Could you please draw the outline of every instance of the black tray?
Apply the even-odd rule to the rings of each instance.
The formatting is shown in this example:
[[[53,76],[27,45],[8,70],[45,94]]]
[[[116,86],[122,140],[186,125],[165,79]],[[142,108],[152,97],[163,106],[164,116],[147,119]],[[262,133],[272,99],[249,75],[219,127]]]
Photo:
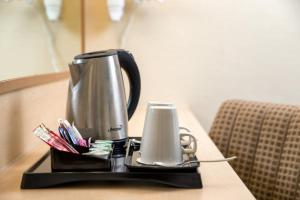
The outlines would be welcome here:
[[[21,189],[29,189],[51,187],[69,183],[84,182],[96,181],[101,182],[115,181],[122,182],[144,182],[160,184],[181,188],[202,188],[202,183],[200,173],[196,170],[192,172],[187,172],[153,171],[151,170],[139,172],[135,171],[134,172],[130,171],[126,165],[125,167],[125,156],[111,159],[111,171],[94,171],[76,172],[78,171],[70,172],[51,172],[51,161],[50,152],[48,152],[38,161],[31,167],[26,171],[23,174],[21,185]],[[141,138],[135,137],[135,139],[140,140]]]

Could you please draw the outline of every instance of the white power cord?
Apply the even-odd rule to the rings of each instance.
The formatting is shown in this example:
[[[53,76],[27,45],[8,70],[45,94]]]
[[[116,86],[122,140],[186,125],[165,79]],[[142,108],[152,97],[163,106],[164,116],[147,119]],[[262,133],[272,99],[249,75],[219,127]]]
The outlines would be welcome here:
[[[231,157],[226,158],[222,159],[210,160],[199,160],[200,164],[202,162],[222,162],[231,161],[237,158],[237,156],[233,156]]]
[[[152,162],[154,163],[150,165],[156,166],[169,167],[181,166],[184,166],[188,164],[196,163],[211,162],[225,162],[233,160],[237,158],[238,157],[234,156],[232,157],[223,159],[213,160],[197,160],[187,161],[180,164],[175,165],[171,165],[161,162]],[[139,163],[144,164],[140,159],[139,157],[136,161]]]
[[[237,158],[236,156],[232,156],[234,157],[224,158],[226,159],[209,160],[199,160],[187,161],[177,165],[178,166],[182,166],[193,163],[200,163],[207,162],[205,163],[211,162],[209,163],[214,162],[225,162],[233,160]],[[165,167],[174,167],[174,165],[168,165],[162,162],[154,162],[153,165],[155,165]],[[141,161],[137,160],[137,162],[144,164]]]
[[[192,163],[205,163],[222,162],[226,162],[231,161],[238,158],[236,157],[238,156],[233,156],[231,157],[230,157],[222,159],[203,160],[197,160],[187,161],[180,164],[178,165],[184,165]],[[165,163],[159,162],[154,162],[153,165],[163,166],[167,167],[172,166],[174,165],[166,165]],[[132,139],[131,142],[139,144],[141,144],[141,141],[134,139]],[[138,158],[137,162],[141,163],[143,164]]]

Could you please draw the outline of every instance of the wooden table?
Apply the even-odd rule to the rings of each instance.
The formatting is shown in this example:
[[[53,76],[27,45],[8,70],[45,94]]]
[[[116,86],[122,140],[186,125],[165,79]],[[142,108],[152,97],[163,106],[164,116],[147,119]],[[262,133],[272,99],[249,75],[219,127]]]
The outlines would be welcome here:
[[[75,199],[90,200],[96,199],[101,200],[119,199],[126,200],[144,199],[165,200],[170,199],[174,200],[178,199],[201,200],[199,199],[207,200],[226,199],[230,200],[235,199],[242,200],[251,199],[255,199],[231,167],[227,162],[217,163],[201,163],[200,170],[204,186],[203,189],[182,189],[150,184],[125,183],[77,184],[54,188],[41,189],[21,190],[20,185],[22,174],[27,169],[45,153],[48,149],[46,145],[42,144],[33,151],[23,156],[6,169],[0,172],[0,200],[8,199],[13,200],[21,199],[24,200],[28,199],[32,200],[57,199],[71,200]],[[190,128],[193,133],[198,139],[198,148],[197,157],[203,159],[218,159],[223,157],[219,151],[190,111],[187,109],[178,109],[180,125]],[[144,117],[144,109],[138,110],[130,121],[129,126],[130,136],[140,136],[142,132]]]

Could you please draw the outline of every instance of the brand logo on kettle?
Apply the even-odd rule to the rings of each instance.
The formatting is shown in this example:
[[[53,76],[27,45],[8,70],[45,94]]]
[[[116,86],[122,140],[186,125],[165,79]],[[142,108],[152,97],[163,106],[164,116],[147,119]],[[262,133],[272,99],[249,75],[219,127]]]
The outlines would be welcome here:
[[[123,127],[124,126],[120,125],[116,126],[118,127],[109,127],[111,128],[107,131],[110,132],[120,131]]]

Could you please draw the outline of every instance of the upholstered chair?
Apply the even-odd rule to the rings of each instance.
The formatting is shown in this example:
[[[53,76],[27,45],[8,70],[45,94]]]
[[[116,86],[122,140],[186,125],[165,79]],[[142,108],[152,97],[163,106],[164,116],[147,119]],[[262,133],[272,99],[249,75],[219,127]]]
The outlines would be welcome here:
[[[300,107],[296,106],[238,100],[230,100],[223,103],[216,116],[210,131],[210,136],[225,157],[235,156],[239,157],[230,163],[231,165],[256,198],[262,200],[274,200],[281,199],[300,200]]]

